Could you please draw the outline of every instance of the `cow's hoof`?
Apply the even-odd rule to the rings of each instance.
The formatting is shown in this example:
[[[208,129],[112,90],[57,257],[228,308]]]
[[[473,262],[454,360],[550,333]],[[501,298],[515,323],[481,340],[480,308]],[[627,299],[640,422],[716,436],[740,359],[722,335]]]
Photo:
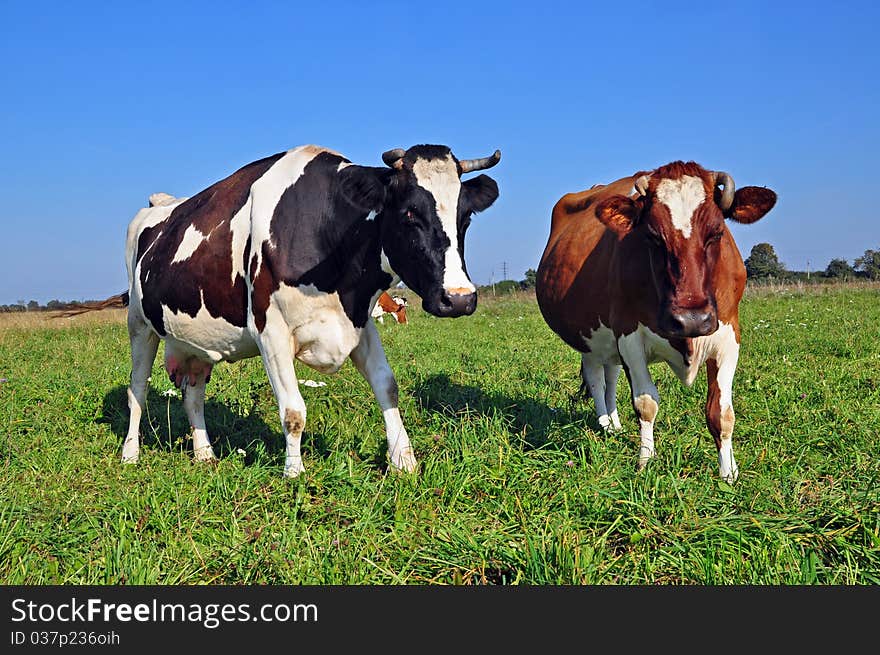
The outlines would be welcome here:
[[[298,459],[286,464],[283,473],[283,478],[297,478],[301,474],[305,472],[305,469],[300,459]]]
[[[738,468],[734,468],[736,469],[731,470],[727,475],[721,474],[721,477],[723,481],[729,484],[735,483],[738,478],[739,473]]]
[[[615,411],[613,415],[601,415],[598,419],[600,426],[605,434],[613,434],[621,431],[623,428]]]
[[[124,464],[134,464],[138,462],[139,456],[139,440],[136,438],[127,438],[123,445],[121,456],[121,462]]]
[[[636,468],[638,472],[639,471],[643,470],[654,456],[654,451],[646,447],[642,446],[639,449],[639,455]]]
[[[198,449],[194,449],[193,454],[195,461],[204,462],[215,462],[217,459],[215,454],[211,446],[206,446]]]
[[[418,462],[411,448],[408,448],[390,458],[391,470],[398,472],[415,473],[418,469]]]

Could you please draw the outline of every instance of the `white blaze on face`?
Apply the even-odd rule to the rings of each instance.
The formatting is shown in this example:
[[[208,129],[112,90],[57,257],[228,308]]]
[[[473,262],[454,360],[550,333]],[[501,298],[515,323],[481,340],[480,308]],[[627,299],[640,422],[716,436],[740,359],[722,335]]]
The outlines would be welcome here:
[[[697,208],[702,204],[706,197],[702,179],[694,176],[683,176],[677,179],[664,178],[659,183],[655,194],[656,198],[667,207],[670,213],[673,226],[681,232],[685,238],[689,238],[692,230],[692,217]]]
[[[435,201],[437,213],[444,231],[451,242],[444,255],[445,266],[443,284],[444,289],[464,289],[471,293],[475,292],[475,287],[464,272],[462,259],[458,251],[457,218],[458,203],[461,185],[455,162],[450,155],[443,159],[424,160],[420,158],[412,166],[418,185],[430,193]]]

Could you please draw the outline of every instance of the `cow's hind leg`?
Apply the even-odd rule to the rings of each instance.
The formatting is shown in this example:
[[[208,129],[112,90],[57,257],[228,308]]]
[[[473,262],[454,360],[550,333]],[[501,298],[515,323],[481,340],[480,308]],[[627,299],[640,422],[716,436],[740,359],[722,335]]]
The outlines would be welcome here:
[[[732,383],[738,359],[738,345],[734,342],[730,347],[719,350],[715,359],[707,360],[708,391],[706,406],[706,422],[718,450],[719,472],[722,479],[730,483],[734,482],[738,476],[738,467],[732,451],[732,436],[735,418],[732,402]]]
[[[394,469],[413,472],[417,469],[417,462],[407,433],[402,421],[398,407],[398,386],[383,349],[377,329],[372,322],[368,322],[361,334],[360,341],[350,354],[352,361],[370,385],[382,411],[385,424],[389,458],[391,465]]]
[[[173,340],[167,339],[165,346],[165,366],[172,383],[180,389],[183,397],[183,404],[193,431],[193,452],[195,460],[208,461],[216,459],[207,433],[204,416],[204,402],[206,386],[212,369],[212,364],[201,360],[181,349]]]
[[[617,400],[616,396],[618,379],[621,371],[621,366],[617,364],[604,364],[605,388],[605,400],[606,410],[610,419],[610,430],[615,431],[622,429],[617,409]]]
[[[287,325],[279,315],[270,309],[267,313],[267,323],[262,333],[258,333],[257,341],[268,377],[277,401],[281,422],[286,444],[285,463],[283,473],[284,477],[296,477],[305,471],[301,453],[301,441],[306,419],[306,407],[301,394],[293,362],[294,351],[293,338]]]
[[[582,353],[581,358],[581,376],[584,384],[594,402],[599,425],[607,432],[613,429],[612,421],[607,409],[606,398],[606,378],[603,363],[597,360],[595,356],[589,353]]]
[[[194,360],[190,363],[188,374],[181,387],[183,395],[183,403],[193,431],[193,458],[198,461],[214,461],[216,457],[207,432],[204,414],[204,404],[207,381],[210,377],[211,365]]]
[[[123,444],[121,460],[124,463],[134,463],[138,461],[139,455],[139,430],[142,413],[145,402],[152,365],[158,349],[159,336],[143,321],[130,313],[128,321],[132,366],[129,386],[127,390],[128,404],[130,412],[128,433]]]

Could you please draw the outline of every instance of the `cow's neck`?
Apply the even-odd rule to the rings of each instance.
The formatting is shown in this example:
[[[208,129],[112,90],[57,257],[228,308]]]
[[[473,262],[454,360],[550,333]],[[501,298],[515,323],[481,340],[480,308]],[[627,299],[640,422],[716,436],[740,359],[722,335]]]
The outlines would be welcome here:
[[[379,293],[389,288],[393,282],[393,275],[383,270],[382,252],[378,219],[359,221],[340,243],[333,258],[339,263],[340,275],[334,289],[338,294],[348,317],[356,327],[363,327],[369,318],[373,302]]]

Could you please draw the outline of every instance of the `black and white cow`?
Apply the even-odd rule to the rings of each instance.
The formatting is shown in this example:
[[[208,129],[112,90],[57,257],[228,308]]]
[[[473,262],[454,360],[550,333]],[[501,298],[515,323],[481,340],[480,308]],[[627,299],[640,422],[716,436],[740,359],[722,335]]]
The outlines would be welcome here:
[[[438,317],[456,317],[473,313],[478,299],[464,262],[464,237],[473,213],[489,208],[499,195],[496,182],[485,174],[463,181],[462,174],[495,166],[501,152],[482,159],[458,160],[446,146],[422,145],[383,153],[384,168],[355,165],[338,153],[308,144],[252,163],[192,197],[176,199],[166,194],[153,194],[150,207],[140,210],[128,226],[126,254],[129,280],[128,326],[133,370],[128,394],[130,421],[121,461],[136,462],[139,455],[139,425],[149,377],[160,339],[165,339],[165,365],[170,377],[184,393],[184,405],[194,432],[194,458],[204,460],[215,458],[203,419],[205,390],[214,363],[261,356],[278,404],[286,444],[285,477],[304,472],[300,444],[307,414],[293,363],[294,358],[324,373],[336,372],[348,356],[369,383],[383,412],[391,467],[413,472],[418,466],[398,409],[398,389],[370,313],[380,293],[400,280],[421,297],[424,310]]]

